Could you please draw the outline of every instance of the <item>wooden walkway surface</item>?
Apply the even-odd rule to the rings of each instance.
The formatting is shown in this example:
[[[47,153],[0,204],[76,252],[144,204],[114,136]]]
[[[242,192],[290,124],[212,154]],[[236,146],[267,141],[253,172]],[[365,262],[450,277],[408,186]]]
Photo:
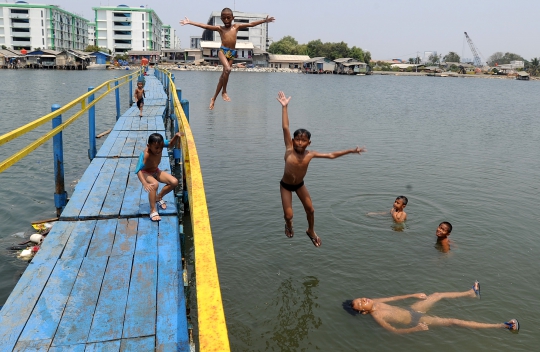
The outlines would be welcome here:
[[[161,84],[154,76],[146,76],[144,118],[139,118],[135,104],[121,117],[80,180],[60,218],[25,271],[0,312],[0,351],[189,351],[188,331],[182,274],[180,231],[176,205],[172,191],[166,196],[167,210],[160,210],[161,222],[152,222],[149,218],[148,196],[134,172],[140,152],[145,148],[148,135],[157,131],[165,136],[163,117],[165,113],[166,97]],[[169,158],[165,149],[160,168],[170,172]]]

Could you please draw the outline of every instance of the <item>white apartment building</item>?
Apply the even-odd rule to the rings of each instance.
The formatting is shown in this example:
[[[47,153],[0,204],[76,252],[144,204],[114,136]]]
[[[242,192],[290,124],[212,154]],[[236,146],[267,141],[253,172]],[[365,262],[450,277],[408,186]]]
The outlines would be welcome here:
[[[200,36],[190,36],[190,48],[193,49],[200,49],[201,47],[201,41],[202,37]]]
[[[95,33],[95,45],[112,50],[113,55],[126,53],[129,51],[161,51],[162,47],[162,37],[163,23],[157,15],[154,10],[144,7],[130,7],[126,5],[120,5],[116,7],[107,6],[105,7],[94,7],[96,24]]]
[[[162,34],[162,48],[165,49],[180,49],[180,39],[176,34],[176,30],[170,27],[172,26],[169,25],[163,25]]]
[[[25,49],[30,51],[38,48],[54,50],[60,51],[69,49],[84,50],[88,45],[88,20],[64,10],[57,6],[52,5],[30,4],[25,1],[18,1],[15,3],[0,3],[0,46],[3,45],[8,48],[18,50]]]
[[[90,46],[94,46],[95,44],[95,35],[96,23],[94,22],[89,22],[88,25],[88,45]]]
[[[252,42],[255,48],[258,48],[263,50],[267,50],[269,46],[268,39],[268,27],[269,23],[263,23],[263,24],[253,27],[243,29],[238,32],[237,38],[237,42],[242,43]],[[234,21],[233,23],[247,23],[265,19],[269,14],[257,13],[246,13],[237,11],[233,11]],[[221,41],[219,33],[216,31],[204,30],[202,36],[202,41],[215,41],[219,42]],[[213,11],[207,23],[209,25],[220,26],[224,25],[221,19],[221,12]]]

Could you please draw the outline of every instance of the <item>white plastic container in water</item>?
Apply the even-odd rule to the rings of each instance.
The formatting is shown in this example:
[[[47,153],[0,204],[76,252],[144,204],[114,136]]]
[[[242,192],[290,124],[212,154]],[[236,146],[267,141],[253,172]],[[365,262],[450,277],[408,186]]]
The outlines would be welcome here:
[[[37,234],[32,234],[30,237],[30,241],[32,241],[34,243],[41,244],[43,242],[44,236],[40,234],[36,233]]]

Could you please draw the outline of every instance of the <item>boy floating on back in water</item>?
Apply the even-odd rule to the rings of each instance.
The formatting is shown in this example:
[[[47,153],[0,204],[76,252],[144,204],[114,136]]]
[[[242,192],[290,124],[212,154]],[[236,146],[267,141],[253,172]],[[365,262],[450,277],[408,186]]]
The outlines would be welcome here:
[[[238,31],[244,28],[253,27],[264,23],[273,22],[275,17],[267,17],[263,20],[256,21],[249,23],[244,23],[232,24],[234,18],[232,10],[229,8],[224,8],[221,13],[221,19],[224,25],[222,26],[214,26],[202,23],[192,22],[187,17],[179,22],[182,25],[190,24],[201,28],[219,32],[221,39],[221,46],[218,52],[218,57],[223,67],[223,71],[221,75],[214,95],[211,99],[209,108],[211,111],[214,107],[215,101],[220,91],[222,91],[222,97],[224,101],[231,101],[227,94],[227,85],[233,62],[236,55],[236,50],[235,50]]]
[[[135,171],[145,190],[149,193],[150,217],[151,221],[157,221],[161,220],[155,204],[164,211],[167,207],[166,203],[162,198],[174,189],[178,184],[178,180],[170,174],[159,169],[159,165],[161,161],[163,148],[166,147],[174,146],[179,138],[183,135],[180,131],[169,141],[163,139],[162,135],[158,133],[151,134],[148,139],[147,146],[140,156],[138,164]],[[159,182],[166,184],[158,195],[157,191],[159,186]]]
[[[324,158],[333,159],[348,154],[365,152],[366,148],[356,148],[328,153],[322,153],[305,150],[311,143],[310,139],[311,135],[310,132],[304,129],[299,129],[294,132],[292,140],[289,128],[288,107],[288,103],[292,97],[286,98],[284,93],[280,90],[277,99],[282,106],[282,121],[283,135],[286,149],[284,158],[285,162],[284,174],[280,183],[280,189],[285,221],[285,235],[290,238],[294,235],[292,223],[293,214],[292,203],[292,192],[295,192],[301,201],[307,214],[308,226],[306,233],[316,247],[320,247],[322,242],[314,230],[314,210],[311,198],[303,180],[307,172],[307,169],[312,158]]]
[[[136,101],[137,107],[139,110],[139,117],[143,117],[143,109],[144,103],[145,91],[143,88],[143,83],[139,81],[138,83],[137,81],[137,88],[136,88],[134,93],[134,97]]]

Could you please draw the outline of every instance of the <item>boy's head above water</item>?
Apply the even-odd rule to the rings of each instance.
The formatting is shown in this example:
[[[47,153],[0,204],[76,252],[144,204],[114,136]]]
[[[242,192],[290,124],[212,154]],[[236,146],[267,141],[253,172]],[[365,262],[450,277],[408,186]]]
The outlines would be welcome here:
[[[436,231],[436,235],[438,239],[443,239],[447,238],[450,234],[452,230],[452,225],[448,222],[441,222],[438,227]]]
[[[408,201],[407,197],[400,195],[402,196],[398,196],[395,201],[393,206],[395,210],[400,211],[404,209],[408,202]]]

